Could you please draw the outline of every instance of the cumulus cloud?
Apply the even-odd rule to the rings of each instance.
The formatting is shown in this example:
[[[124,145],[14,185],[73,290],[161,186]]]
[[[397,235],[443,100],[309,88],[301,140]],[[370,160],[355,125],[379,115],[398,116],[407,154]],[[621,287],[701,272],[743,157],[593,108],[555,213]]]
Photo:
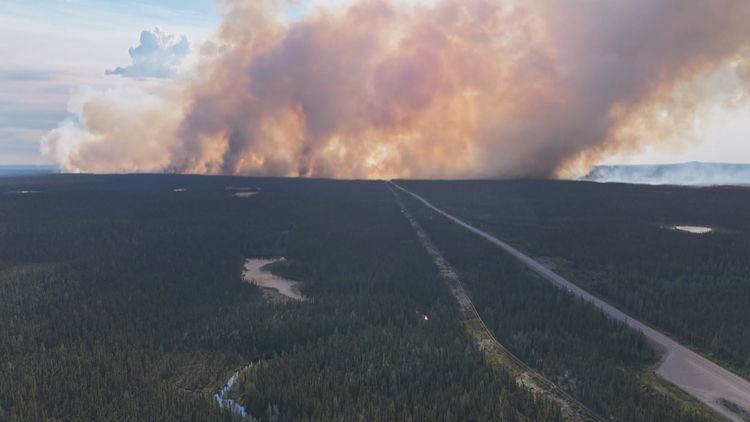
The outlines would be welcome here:
[[[530,2],[491,0],[349,0],[336,9],[319,8],[293,22],[280,20],[279,2],[272,0],[222,0],[228,12],[216,43],[223,47],[203,57],[192,80],[185,81],[179,96],[144,93],[150,106],[125,108],[113,95],[90,95],[79,110],[80,124],[50,133],[45,144],[66,170],[114,171],[151,170],[168,165],[184,172],[262,175],[353,177],[544,177],[560,175],[580,164],[585,167],[607,154],[640,148],[643,138],[662,142],[689,127],[708,96],[699,81],[722,69],[731,69],[734,80],[748,84],[741,56],[750,44],[750,2],[743,0],[537,0]],[[174,112],[166,120],[160,110]]]
[[[129,54],[132,60],[132,64],[128,66],[107,70],[106,75],[118,75],[140,79],[145,78],[166,78],[171,76],[174,69],[190,53],[190,44],[186,36],[176,36],[165,33],[158,28],[153,31],[143,31],[140,36],[140,45],[129,49]]]

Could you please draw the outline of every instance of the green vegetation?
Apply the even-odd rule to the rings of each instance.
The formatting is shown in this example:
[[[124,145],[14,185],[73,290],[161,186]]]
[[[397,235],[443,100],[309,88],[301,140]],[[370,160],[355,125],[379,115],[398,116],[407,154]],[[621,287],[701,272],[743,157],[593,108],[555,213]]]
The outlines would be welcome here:
[[[556,270],[581,286],[719,361],[724,361],[744,376],[750,376],[750,280],[750,189],[739,187],[710,187],[704,188],[539,181],[511,181],[507,182],[404,182],[407,186],[442,208],[513,244],[533,256],[544,257],[556,264]],[[708,226],[716,230],[712,233],[700,235],[671,230],[674,225]]]
[[[486,362],[465,331],[449,292],[438,278],[437,271],[382,183],[174,176],[57,176],[0,179],[0,338],[0,421],[139,421],[143,420],[232,421],[240,417],[218,407],[210,396],[239,368],[254,362],[231,393],[253,414],[248,420],[450,420],[559,421],[561,412],[554,406],[519,388],[508,374]],[[253,256],[286,256],[289,261],[273,268],[281,275],[303,281],[303,293],[313,301],[283,305],[266,303],[257,289],[239,279],[244,259]],[[246,186],[261,193],[249,198],[235,198],[226,186]],[[18,194],[17,190],[34,190],[40,193]]]
[[[489,363],[502,369],[515,376],[520,375],[524,370],[503,350],[499,350],[491,349],[487,359]],[[475,344],[488,344],[492,342],[492,339],[483,326],[478,318],[473,318],[465,322],[465,328],[473,340]]]
[[[123,176],[59,175],[0,179],[0,365],[0,421],[239,421],[239,416],[218,407],[211,396],[237,369],[245,368],[230,396],[246,406],[251,421],[322,420],[561,421],[559,407],[516,385],[514,368],[504,355],[486,357],[476,347],[476,321],[462,321],[453,298],[384,183],[375,182],[143,175]],[[710,415],[675,389],[649,377],[646,369],[656,358],[641,337],[603,318],[596,310],[551,287],[490,246],[409,201],[409,207],[464,280],[483,319],[507,349],[606,419],[630,421],[708,420]],[[622,263],[644,257],[638,248],[605,243],[617,257],[594,264],[609,253],[580,246],[588,234],[571,241],[560,237],[574,231],[565,221],[583,221],[566,184],[523,182],[515,184],[413,184],[418,186],[529,250],[552,258],[565,271],[592,275],[618,268],[619,277],[591,283],[616,298],[631,271]],[[740,255],[719,261],[728,244],[744,249],[743,222],[726,216],[743,210],[738,202],[733,211],[702,210],[707,215],[720,214],[723,224],[688,216],[676,222],[664,211],[649,222],[716,225],[725,230],[713,235],[692,237],[644,223],[634,230],[634,242],[658,231],[657,245],[682,245],[665,260],[671,271],[688,256],[709,256],[713,260],[692,263],[693,268],[723,268],[722,273],[710,279],[717,296],[710,296],[694,279],[672,296],[645,297],[648,289],[633,291],[645,308],[664,299],[663,309],[684,310],[696,291],[713,303],[733,288],[741,299]],[[246,257],[287,257],[270,267],[275,273],[302,282],[302,291],[312,301],[276,304],[265,301],[260,291],[239,278]],[[750,336],[738,339],[740,314],[734,298],[695,332],[702,337],[719,318],[727,318],[715,352],[730,361]],[[595,219],[590,234],[612,223],[622,235],[644,201],[659,202],[661,190],[636,190],[641,200],[612,200],[607,218]],[[564,198],[559,207],[540,215],[519,195],[529,186],[538,190],[539,203]],[[494,194],[497,185],[519,190],[508,208]],[[590,202],[605,204],[594,185],[581,184]],[[225,187],[246,187],[260,194],[242,199]],[[642,270],[659,268],[655,257]],[[615,196],[629,190],[615,186]],[[579,262],[588,250],[595,255]]]
[[[594,411],[608,420],[651,421],[700,421],[714,418],[706,410],[676,399],[671,395],[652,388],[640,378],[643,371],[655,362],[657,358],[641,336],[621,324],[613,322],[592,306],[579,300],[532,274],[519,263],[496,247],[431,211],[412,198],[407,198],[407,203],[425,230],[459,273],[481,316],[497,337],[510,351]]]

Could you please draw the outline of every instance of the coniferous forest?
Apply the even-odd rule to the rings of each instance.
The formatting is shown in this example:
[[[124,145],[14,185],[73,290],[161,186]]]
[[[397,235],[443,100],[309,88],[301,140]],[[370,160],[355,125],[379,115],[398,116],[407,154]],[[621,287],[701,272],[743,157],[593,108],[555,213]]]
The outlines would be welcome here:
[[[639,334],[618,323],[609,320],[598,310],[532,274],[521,264],[492,245],[424,207],[420,207],[414,199],[409,199],[411,209],[415,209],[421,223],[460,274],[464,283],[469,289],[479,313],[501,342],[517,356],[543,374],[606,420],[656,421],[696,421],[709,420],[711,416],[697,406],[664,392],[656,380],[648,376],[648,368],[656,364],[658,357]]]
[[[2,180],[0,208],[0,357],[0,421],[178,421],[239,420],[239,416],[218,407],[211,397],[236,369],[253,364],[232,393],[248,408],[248,420],[535,420],[558,421],[561,415],[556,407],[519,388],[509,376],[489,366],[465,335],[449,293],[436,277],[437,271],[409,228],[382,182],[350,182],[162,176],[59,176]],[[301,303],[275,304],[265,302],[259,290],[239,278],[245,257],[285,256],[288,262],[276,270],[303,283],[303,293],[314,300]],[[227,187],[243,187],[259,193],[249,198],[235,197]]]
[[[244,420],[275,421],[561,421],[559,405],[518,385],[511,374],[488,361],[469,336],[450,291],[383,182],[150,175],[108,176],[58,175],[0,178],[0,382],[0,421],[240,421],[239,414],[218,406],[213,396],[236,371],[239,378],[228,394],[248,411]],[[538,280],[511,260],[407,199],[406,203],[458,271],[488,326],[507,348],[604,419],[626,421],[701,421],[713,418],[705,410],[646,375],[658,357],[637,334],[600,316],[597,311]],[[260,289],[240,279],[244,261],[251,257],[286,257],[272,272],[299,282],[308,301],[279,303],[266,300]],[[588,261],[573,264],[575,257],[548,253],[565,259],[566,272],[602,271]],[[495,224],[504,224],[506,215],[481,202],[475,212],[499,216]],[[536,241],[516,227],[512,236],[528,247]],[[728,340],[721,344],[728,361],[739,348]],[[608,283],[615,295],[624,278]],[[555,191],[554,185],[539,183],[531,186]],[[736,328],[727,324],[724,331],[729,338]],[[251,196],[235,197],[237,191],[255,193]],[[469,202],[456,193],[458,206]]]
[[[636,316],[659,328],[747,377],[750,372],[750,271],[750,190],[746,187],[689,187],[538,181],[513,181],[503,182],[477,181],[473,182],[404,182],[411,188],[443,208],[513,244],[533,256],[542,258],[570,280]],[[673,226],[699,226],[713,229],[711,233],[697,234],[676,230]]]

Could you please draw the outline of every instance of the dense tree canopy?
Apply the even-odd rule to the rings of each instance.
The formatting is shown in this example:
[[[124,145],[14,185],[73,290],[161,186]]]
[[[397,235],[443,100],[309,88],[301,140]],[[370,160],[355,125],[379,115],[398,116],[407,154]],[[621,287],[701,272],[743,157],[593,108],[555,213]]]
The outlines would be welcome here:
[[[743,187],[683,187],[539,181],[486,182],[405,182],[412,188],[440,206],[495,234],[534,256],[543,257],[574,282],[719,360],[724,361],[746,376],[750,375],[750,276],[750,189]],[[715,229],[712,233],[700,235],[674,230],[674,225],[703,226]]]
[[[0,421],[236,420],[240,417],[218,407],[211,397],[236,369],[252,363],[231,395],[246,406],[253,420],[561,420],[558,408],[518,387],[509,375],[487,364],[465,334],[451,297],[437,276],[437,272],[382,183],[174,176],[64,176],[0,179],[0,370]],[[240,280],[243,259],[254,256],[285,256],[288,260],[273,271],[301,282],[309,303],[267,304],[257,288]],[[245,187],[260,193],[248,198],[235,197],[227,187]]]

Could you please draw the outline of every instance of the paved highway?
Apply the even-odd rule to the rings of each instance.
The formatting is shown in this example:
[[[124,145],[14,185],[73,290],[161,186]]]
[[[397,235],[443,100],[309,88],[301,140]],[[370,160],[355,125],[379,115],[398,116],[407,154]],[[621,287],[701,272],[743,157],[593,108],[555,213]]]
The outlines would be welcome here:
[[[517,259],[546,280],[578,297],[592,303],[609,317],[622,322],[635,329],[641,331],[650,343],[665,353],[656,370],[657,375],[674,384],[723,416],[733,421],[742,422],[750,415],[750,382],[696,353],[667,336],[623,312],[579,287],[510,245],[486,232],[479,229],[438,208],[420,196],[394,183],[397,188],[415,198],[429,208],[451,220],[460,226],[496,245]],[[722,404],[722,399],[742,408],[747,412],[744,416],[734,412]]]

